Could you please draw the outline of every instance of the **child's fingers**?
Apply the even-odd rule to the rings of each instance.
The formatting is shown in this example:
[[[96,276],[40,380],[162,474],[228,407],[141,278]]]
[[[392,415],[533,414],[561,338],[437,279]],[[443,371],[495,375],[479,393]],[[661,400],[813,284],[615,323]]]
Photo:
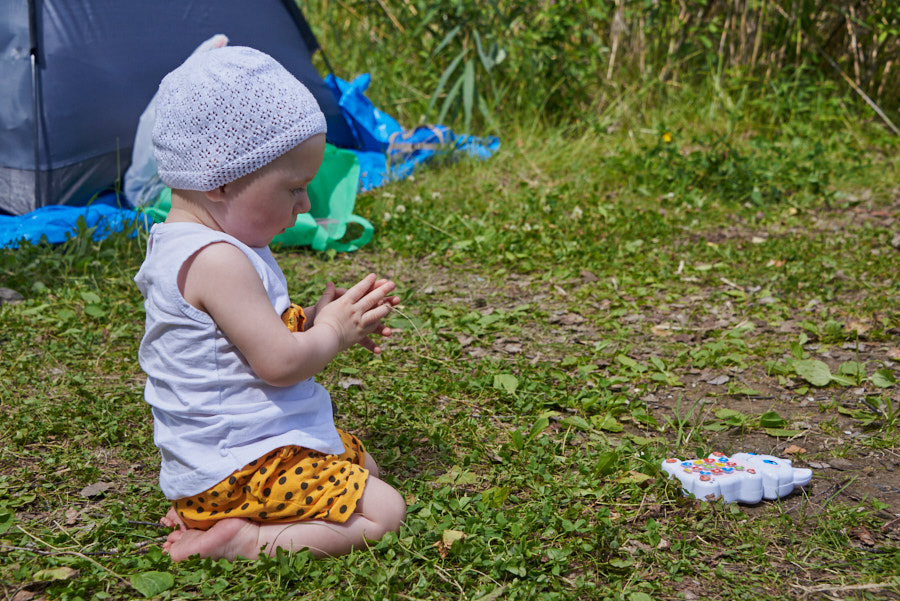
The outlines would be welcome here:
[[[360,340],[359,344],[371,352],[377,354],[381,352],[381,348],[369,337],[366,337]]]
[[[350,303],[356,303],[365,298],[364,309],[365,310],[381,302],[391,291],[395,289],[396,285],[393,281],[384,279],[376,279],[376,274],[370,274],[348,290],[342,290],[336,294],[336,298],[341,298]]]
[[[386,296],[393,288],[393,282],[389,282],[381,287],[373,288],[366,294],[362,297],[354,301],[361,308],[363,312],[367,312],[377,308],[384,307],[389,311],[393,305],[386,301]],[[384,315],[388,314],[385,311]]]
[[[390,314],[392,307],[388,304],[376,304],[376,305],[366,310],[363,315],[362,320],[363,326],[368,330],[374,332],[379,327],[382,320]]]
[[[329,282],[326,286],[325,290],[321,298],[324,305],[334,300],[336,296],[336,290],[335,286],[333,282]]]
[[[346,293],[341,297],[352,303],[359,301],[371,291],[376,277],[375,274],[370,274],[346,291]]]

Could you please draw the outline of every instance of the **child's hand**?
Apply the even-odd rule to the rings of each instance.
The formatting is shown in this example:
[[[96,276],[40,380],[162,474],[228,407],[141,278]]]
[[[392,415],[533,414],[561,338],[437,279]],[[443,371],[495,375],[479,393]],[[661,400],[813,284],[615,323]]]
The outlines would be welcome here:
[[[357,343],[375,353],[381,353],[381,348],[368,336],[375,334],[382,336],[390,336],[391,330],[381,322],[390,312],[391,308],[399,303],[399,297],[386,295],[396,287],[393,281],[378,278],[371,274],[349,289],[336,288],[332,282],[328,284],[325,291],[315,307],[315,319],[314,326],[327,325],[338,335],[340,350],[344,350]]]

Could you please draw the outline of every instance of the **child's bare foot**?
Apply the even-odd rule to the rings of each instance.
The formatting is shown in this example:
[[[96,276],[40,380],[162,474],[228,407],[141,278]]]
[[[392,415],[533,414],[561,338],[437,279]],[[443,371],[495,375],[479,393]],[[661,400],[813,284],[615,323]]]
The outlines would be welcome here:
[[[180,561],[194,555],[202,557],[223,558],[233,561],[238,556],[255,559],[259,556],[259,525],[248,520],[232,518],[219,521],[208,530],[190,529],[177,529],[170,533],[163,547],[174,561]]]
[[[180,516],[177,513],[173,506],[161,520],[160,518],[160,523],[169,528],[187,529],[187,527]]]

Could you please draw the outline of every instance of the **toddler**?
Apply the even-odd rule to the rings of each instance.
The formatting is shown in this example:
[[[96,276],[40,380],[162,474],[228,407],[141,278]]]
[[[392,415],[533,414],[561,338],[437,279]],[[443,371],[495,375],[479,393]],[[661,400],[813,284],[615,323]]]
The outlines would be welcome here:
[[[357,438],[335,428],[329,394],[313,379],[339,352],[358,343],[377,354],[381,349],[369,336],[391,334],[381,321],[400,300],[392,295],[394,283],[371,274],[347,291],[328,284],[316,305],[304,309],[290,302],[285,278],[268,247],[274,237],[295,223],[297,215],[311,209],[306,190],[323,161],[326,122],[312,94],[273,58],[250,48],[228,47],[195,54],[161,81],[152,143],[160,177],[172,190],[171,210],[165,222],[151,227],[144,264],[134,279],[145,299],[146,328],[138,357],[147,377],[145,399],[152,407],[155,443],[161,451],[160,488],[174,504],[161,522],[173,529],[163,547],[175,561],[194,555],[230,559],[306,549],[318,556],[342,555],[399,528],[407,510],[401,494],[377,477],[378,467]]]

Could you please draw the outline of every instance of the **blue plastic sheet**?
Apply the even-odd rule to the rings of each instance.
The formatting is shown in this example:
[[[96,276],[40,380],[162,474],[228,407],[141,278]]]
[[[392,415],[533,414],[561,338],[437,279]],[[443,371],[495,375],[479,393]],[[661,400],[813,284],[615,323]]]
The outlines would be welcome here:
[[[387,147],[390,137],[394,134],[402,131],[402,127],[394,118],[375,107],[365,95],[371,81],[371,75],[362,73],[349,83],[329,73],[324,82],[331,88],[335,95],[339,99],[338,104],[342,111],[343,115],[355,137],[358,145],[356,150],[383,152]]]
[[[101,240],[113,233],[134,230],[136,221],[140,228],[145,220],[133,210],[112,206],[106,202],[115,202],[115,194],[104,197],[100,197],[88,206],[71,206],[57,205],[42,207],[21,216],[0,216],[0,248],[18,248],[22,242],[37,244],[44,240],[53,244],[63,243],[84,228],[93,229],[92,236],[94,240]]]
[[[361,74],[349,83],[331,74],[324,79],[338,97],[341,110],[357,140],[358,149],[354,150],[360,162],[361,168],[360,192],[379,187],[390,181],[400,180],[410,176],[416,167],[426,162],[436,154],[463,154],[485,160],[499,149],[499,139],[495,136],[479,138],[468,135],[458,135],[443,125],[425,126],[405,131],[394,118],[377,109],[365,95],[371,81],[370,74]]]
[[[405,131],[394,118],[375,107],[365,95],[371,81],[370,74],[362,74],[349,83],[332,75],[326,77],[325,82],[336,94],[344,117],[357,139],[358,149],[351,149],[360,161],[359,191],[367,191],[410,176],[416,168],[436,155],[466,155],[482,159],[490,157],[499,147],[499,140],[495,137],[478,138],[468,135],[458,135],[443,125],[425,126]],[[146,219],[140,213],[119,207],[114,192],[93,200],[88,206],[46,206],[21,216],[0,216],[0,248],[16,248],[24,241],[36,244],[44,240],[54,244],[64,242],[82,228],[93,228],[92,236],[97,241],[115,232],[126,231],[138,222],[139,227],[146,227]]]

